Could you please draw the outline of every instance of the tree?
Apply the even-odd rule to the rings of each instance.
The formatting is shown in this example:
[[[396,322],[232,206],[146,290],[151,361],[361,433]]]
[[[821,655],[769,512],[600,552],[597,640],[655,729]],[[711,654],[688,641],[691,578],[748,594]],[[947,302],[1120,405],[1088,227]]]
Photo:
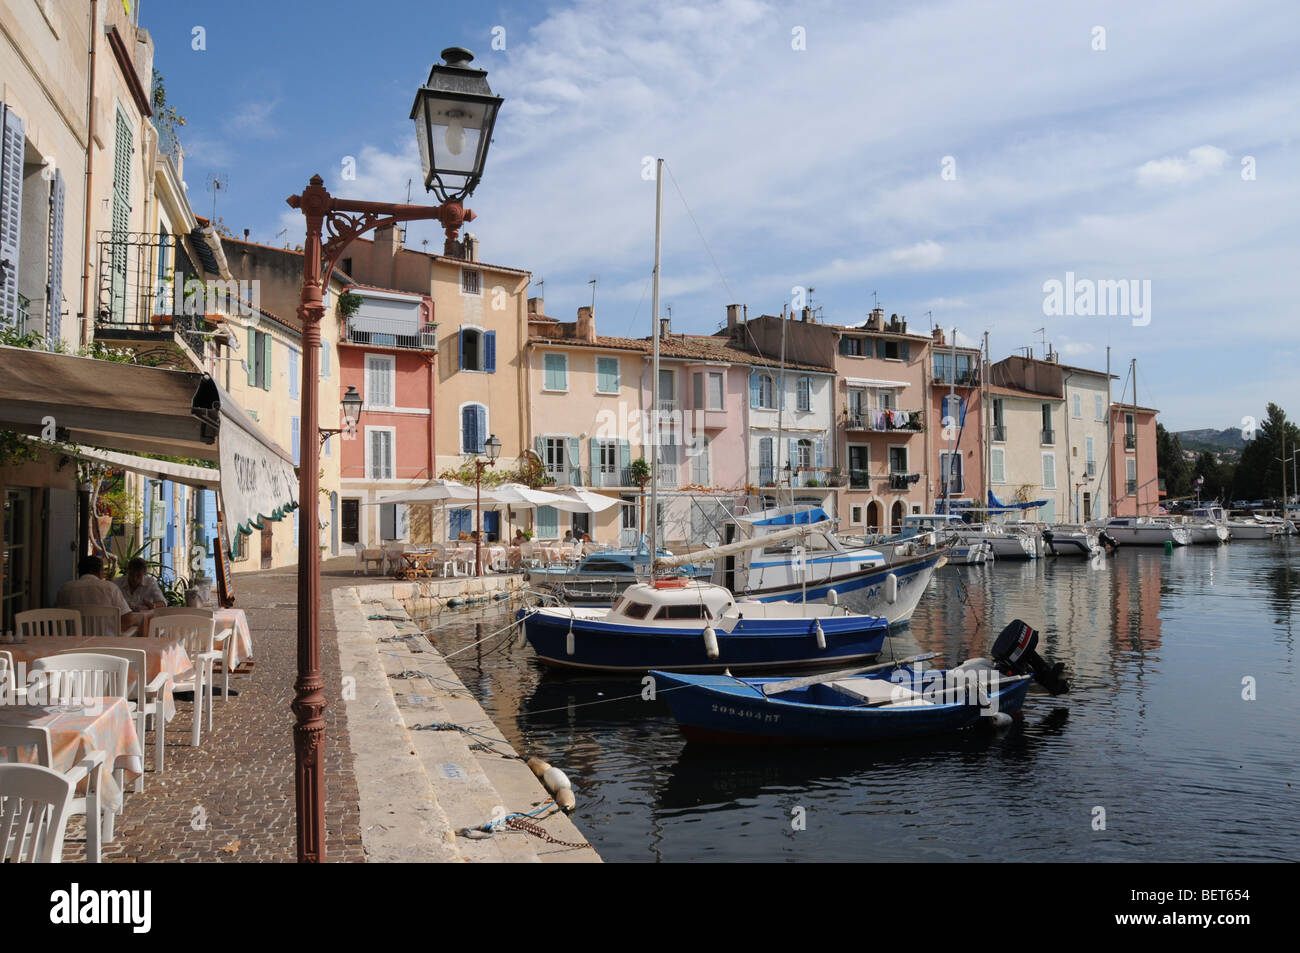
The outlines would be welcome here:
[[[1192,482],[1193,478],[1192,469],[1185,457],[1181,442],[1177,436],[1170,433],[1157,421],[1157,453],[1159,478],[1164,481],[1167,498],[1172,499],[1186,497],[1193,492]]]
[[[1220,462],[1212,452],[1204,451],[1198,456],[1194,470],[1196,477],[1202,480],[1199,497],[1203,500],[1215,500],[1226,501],[1230,500],[1235,468],[1232,464]]]
[[[644,502],[645,486],[651,480],[652,474],[650,466],[643,457],[639,457],[630,463],[629,470],[630,478],[640,487],[643,503],[640,509],[640,534],[644,536]]]
[[[1254,499],[1266,499],[1282,494],[1284,457],[1288,492],[1292,492],[1290,456],[1300,447],[1300,429],[1288,420],[1282,408],[1271,402],[1267,406],[1267,416],[1258,429],[1254,438],[1244,449],[1233,480],[1233,495],[1237,498]]]

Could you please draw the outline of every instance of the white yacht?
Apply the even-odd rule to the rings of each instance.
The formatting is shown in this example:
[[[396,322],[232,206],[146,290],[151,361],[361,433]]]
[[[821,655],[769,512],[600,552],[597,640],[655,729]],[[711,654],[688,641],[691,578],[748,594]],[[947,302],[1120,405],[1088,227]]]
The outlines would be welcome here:
[[[1189,516],[1173,518],[1180,524],[1188,527],[1193,544],[1216,544],[1228,541],[1231,536],[1222,507],[1214,506],[1196,507]]]
[[[1058,556],[1081,556],[1088,559],[1101,553],[1097,532],[1081,524],[1062,523],[1044,527],[1041,534],[1047,554]]]
[[[1101,528],[1122,545],[1162,546],[1170,542],[1175,546],[1191,545],[1191,536],[1188,527],[1177,525],[1159,517],[1118,517],[1098,523],[1088,523],[1089,528]]]
[[[1285,526],[1281,521],[1271,522],[1266,518],[1247,513],[1237,513],[1228,518],[1225,524],[1233,539],[1243,540],[1260,539],[1272,539],[1285,533]]]

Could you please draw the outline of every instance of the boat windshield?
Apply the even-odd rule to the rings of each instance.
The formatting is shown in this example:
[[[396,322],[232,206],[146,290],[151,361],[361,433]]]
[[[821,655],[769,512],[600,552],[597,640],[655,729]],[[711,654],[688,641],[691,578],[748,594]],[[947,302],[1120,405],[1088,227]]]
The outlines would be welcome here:
[[[654,619],[683,619],[695,620],[711,618],[707,607],[702,602],[692,604],[666,605],[661,607]]]
[[[638,619],[642,619],[646,618],[651,608],[650,604],[634,601],[636,600],[625,600],[625,605],[621,613],[629,618]]]

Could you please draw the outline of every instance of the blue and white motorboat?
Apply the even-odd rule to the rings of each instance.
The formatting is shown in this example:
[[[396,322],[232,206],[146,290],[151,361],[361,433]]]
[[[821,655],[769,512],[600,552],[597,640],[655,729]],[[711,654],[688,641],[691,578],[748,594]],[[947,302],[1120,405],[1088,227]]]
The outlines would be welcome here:
[[[682,671],[775,670],[869,661],[877,656],[889,631],[887,619],[849,611],[840,605],[736,599],[727,588],[677,576],[629,586],[611,609],[565,605],[527,608],[518,612],[523,634],[541,660],[548,665],[585,670],[640,672],[655,669]]]
[[[857,743],[904,739],[967,729],[981,722],[1006,724],[1023,705],[1030,681],[1037,680],[1054,695],[1069,691],[1060,664],[1049,665],[1036,654],[1037,632],[1018,619],[1001,632],[989,659],[971,659],[952,670],[926,670],[921,667],[928,655],[878,665],[802,677],[741,678],[732,674],[702,675],[653,671],[657,696],[665,699],[688,741],[738,743]]]

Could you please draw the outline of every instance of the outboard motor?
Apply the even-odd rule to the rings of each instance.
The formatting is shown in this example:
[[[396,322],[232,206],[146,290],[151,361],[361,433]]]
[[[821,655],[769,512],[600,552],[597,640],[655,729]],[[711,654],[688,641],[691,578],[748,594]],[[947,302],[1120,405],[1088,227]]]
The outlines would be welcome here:
[[[1056,553],[1054,546],[1054,533],[1048,528],[1044,528],[1041,532],[1041,536],[1047,547],[1048,552],[1055,557]]]
[[[992,660],[1001,668],[1008,669],[1021,676],[1032,671],[1033,677],[1053,695],[1069,692],[1068,682],[1063,678],[1064,663],[1049,664],[1037,654],[1038,632],[1020,620],[1014,620],[997,637],[991,651]]]
[[[1098,540],[1104,547],[1108,554],[1112,554],[1119,548],[1119,541],[1103,530],[1098,535]]]

